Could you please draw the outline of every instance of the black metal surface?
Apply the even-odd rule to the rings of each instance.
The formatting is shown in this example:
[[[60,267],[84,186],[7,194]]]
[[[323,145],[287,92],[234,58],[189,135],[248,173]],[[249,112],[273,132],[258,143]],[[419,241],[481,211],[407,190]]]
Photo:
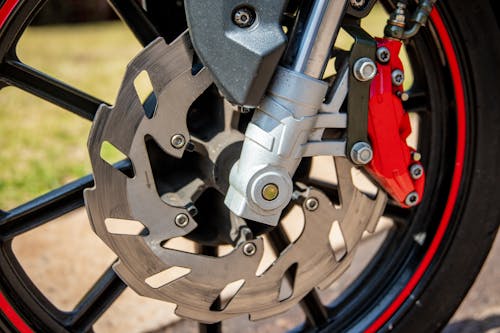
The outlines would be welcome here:
[[[286,1],[282,0],[271,1],[255,0],[246,1],[245,5],[255,10],[257,17],[256,23],[250,28],[241,28],[233,23],[233,11],[241,5],[241,0],[213,0],[209,1],[191,0],[186,0],[185,5],[190,35],[195,49],[203,64],[209,68],[218,87],[229,101],[241,105],[257,106],[266,90],[282,54],[285,48],[286,38],[280,23],[282,14]]]
[[[88,120],[93,120],[98,107],[105,102],[72,87],[19,61],[14,60],[3,62],[0,66],[0,80],[9,85],[14,86],[70,111]]]
[[[355,40],[349,56],[349,65],[351,69],[349,77],[349,89],[347,109],[348,122],[347,123],[347,133],[346,156],[350,157],[350,153],[354,144],[358,142],[368,142],[368,108],[370,92],[370,85],[371,81],[364,82],[357,80],[354,76],[352,68],[358,59],[366,57],[372,59],[375,63],[376,47],[376,43],[373,37],[361,28],[355,21],[351,23],[343,26],[344,30]]]

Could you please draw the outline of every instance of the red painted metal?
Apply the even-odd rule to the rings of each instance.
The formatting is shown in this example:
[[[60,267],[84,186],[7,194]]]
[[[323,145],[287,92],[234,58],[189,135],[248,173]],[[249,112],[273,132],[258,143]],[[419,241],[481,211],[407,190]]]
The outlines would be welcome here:
[[[436,254],[445,234],[451,218],[459,192],[463,171],[464,164],[467,132],[466,127],[466,108],[464,87],[456,52],[446,27],[437,9],[434,9],[431,13],[430,18],[439,38],[448,63],[452,79],[456,104],[457,136],[455,166],[453,173],[451,186],[444,212],[435,235],[421,263],[415,272],[401,292],[381,315],[369,326],[365,332],[369,333],[373,333],[379,330],[383,325],[387,323],[394,314],[411,294],[418,283],[422,278]]]
[[[373,159],[366,167],[373,178],[384,188],[387,193],[403,207],[409,207],[405,203],[407,196],[414,191],[419,197],[418,203],[422,199],[425,181],[425,173],[419,178],[415,180],[411,177],[410,167],[415,164],[421,165],[419,161],[415,161],[412,157],[415,150],[407,145],[407,139],[412,131],[408,114],[404,110],[400,96],[404,92],[402,86],[393,85],[392,75],[393,71],[398,70],[405,72],[399,56],[402,43],[396,40],[377,38],[377,48],[386,47],[392,55],[387,63],[377,63],[378,72],[371,84],[368,121],[368,133],[373,151]]]
[[[0,27],[1,29],[9,17],[16,5],[18,4],[19,0],[7,0],[0,9]]]

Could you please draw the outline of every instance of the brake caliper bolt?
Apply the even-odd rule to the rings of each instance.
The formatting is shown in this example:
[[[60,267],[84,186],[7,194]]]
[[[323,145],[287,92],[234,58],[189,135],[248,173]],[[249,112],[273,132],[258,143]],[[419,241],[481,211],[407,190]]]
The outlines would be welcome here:
[[[237,9],[236,9],[233,14],[233,21],[238,27],[242,28],[246,28],[252,26],[255,21],[255,17],[256,15],[254,10],[248,7],[241,7]]]
[[[364,82],[369,81],[373,79],[377,73],[377,69],[376,65],[370,58],[364,57],[357,60],[354,65],[353,68],[354,75],[357,80]]]
[[[177,135],[172,136],[171,140],[171,144],[174,148],[179,149],[183,148],[185,146],[186,142],[185,138],[184,136],[180,134],[175,134]]]
[[[396,86],[400,86],[404,83],[405,77],[403,71],[397,69],[392,72],[392,83]]]
[[[422,165],[418,164],[414,164],[410,167],[410,171],[411,177],[415,180],[419,179],[423,176],[424,172]]]
[[[386,47],[382,47],[378,48],[376,53],[378,61],[381,63],[387,63],[390,61],[391,55],[389,49]]]
[[[252,256],[256,253],[257,249],[256,245],[252,242],[247,242],[243,247],[243,253],[247,256]]]
[[[277,185],[272,183],[269,183],[264,186],[262,190],[262,196],[265,200],[269,201],[273,201],[274,200],[278,197],[279,193],[279,189]]]
[[[373,152],[372,148],[368,143],[364,142],[356,142],[358,143],[354,144],[351,150],[350,156],[352,161],[356,164],[361,165],[365,165],[369,163],[370,163],[373,158]]]
[[[319,200],[313,197],[312,198],[308,198],[305,203],[305,205],[306,209],[310,211],[314,211],[318,209],[319,205]]]
[[[419,196],[417,192],[412,192],[408,194],[405,200],[405,204],[410,207],[416,206],[419,200]]]
[[[175,218],[175,223],[178,227],[182,228],[186,227],[189,223],[189,218],[186,214],[182,213],[179,213]]]
[[[359,9],[363,7],[366,3],[366,0],[350,0],[350,5],[354,8]]]

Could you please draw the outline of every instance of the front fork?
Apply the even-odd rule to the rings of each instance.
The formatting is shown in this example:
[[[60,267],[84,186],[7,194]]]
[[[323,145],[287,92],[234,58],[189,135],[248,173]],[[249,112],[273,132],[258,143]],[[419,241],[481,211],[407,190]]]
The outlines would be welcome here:
[[[404,72],[399,54],[402,43],[391,35],[384,39],[373,39],[357,25],[343,27],[354,38],[355,42],[345,65],[341,66],[325,103],[325,97],[330,87],[321,79],[342,19],[346,0],[325,0],[315,2],[292,64],[286,67],[279,67],[265,96],[247,128],[245,140],[239,161],[233,166],[230,176],[230,185],[224,203],[238,216],[270,225],[276,225],[284,208],[291,199],[293,191],[292,177],[303,157],[326,155],[348,157],[354,164],[362,165],[375,181],[403,207],[413,207],[421,201],[425,182],[425,174],[418,152],[407,144],[406,140],[411,131],[409,117],[402,107]],[[403,28],[402,39],[404,35],[405,17],[401,17],[403,6],[398,5],[387,26]],[[346,129],[344,138],[335,140],[322,140],[323,133],[326,128]],[[417,11],[422,7],[428,11],[428,1],[423,1]],[[347,113],[340,111],[347,97]],[[411,23],[417,25],[422,22],[421,15],[414,15],[419,21]],[[398,30],[386,28],[386,33]]]

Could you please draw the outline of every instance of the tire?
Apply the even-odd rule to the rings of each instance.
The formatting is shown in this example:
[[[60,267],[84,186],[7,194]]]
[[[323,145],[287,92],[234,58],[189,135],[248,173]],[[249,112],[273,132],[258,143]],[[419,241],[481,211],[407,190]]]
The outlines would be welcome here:
[[[500,154],[494,154],[500,147],[500,100],[496,83],[500,74],[500,23],[493,8],[494,1],[439,0],[431,19],[430,28],[422,31],[407,47],[416,78],[428,94],[423,102],[432,110],[423,115],[420,144],[426,157],[423,161],[429,175],[424,201],[419,208],[403,213],[395,207],[389,214],[404,216],[405,227],[392,233],[357,280],[329,305],[328,319],[315,329],[322,332],[359,332],[363,331],[432,332],[442,329],[457,308],[475,279],[494,241],[500,221],[500,212],[496,200],[500,195],[497,167],[500,163]],[[80,193],[93,182],[87,177],[31,204],[0,214],[0,310],[0,329],[7,332],[69,332],[92,331],[92,324],[77,316],[62,314],[44,298],[17,262],[10,247],[13,236],[20,232],[14,222],[32,221],[29,228],[40,225],[84,204]],[[43,2],[39,0],[6,0],[0,7],[0,80],[5,84],[38,93],[21,81],[6,60],[12,60],[11,48]],[[101,315],[127,286],[111,271],[103,274],[103,281],[108,287],[97,300],[101,303],[93,311]],[[94,100],[87,99],[86,107],[75,108],[74,112],[90,120]],[[63,106],[67,100],[45,96],[50,101]],[[137,34],[142,41],[147,41],[152,31]],[[418,244],[413,237],[422,233],[426,238]],[[60,208],[54,198],[62,198],[67,205]],[[387,0],[382,3],[389,9],[395,4]],[[157,29],[164,33],[170,27],[164,26]],[[155,15],[162,11],[155,8]]]

